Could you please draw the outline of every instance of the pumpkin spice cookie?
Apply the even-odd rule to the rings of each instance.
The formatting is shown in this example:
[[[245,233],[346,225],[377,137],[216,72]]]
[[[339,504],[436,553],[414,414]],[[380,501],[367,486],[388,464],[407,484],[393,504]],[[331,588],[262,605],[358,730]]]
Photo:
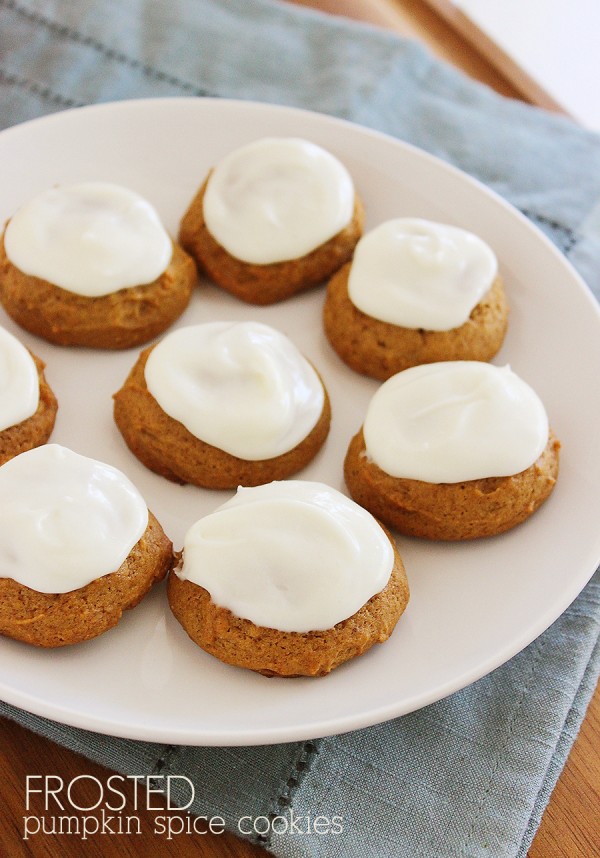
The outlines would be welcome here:
[[[116,469],[52,443],[24,453],[0,467],[0,634],[40,647],[59,647],[94,638],[116,625],[124,610],[135,607],[152,586],[166,575],[173,563],[172,544],[130,481]]]
[[[315,456],[328,436],[331,412],[328,394],[316,370],[286,336],[267,325],[251,322],[213,322],[174,330],[160,342],[142,352],[121,389],[114,396],[114,419],[129,448],[144,465],[172,481],[219,489],[254,485],[286,477],[303,469]]]
[[[223,159],[208,175],[181,221],[179,241],[214,283],[246,302],[258,305],[272,304],[325,281],[350,258],[363,229],[364,217],[363,207],[348,171],[333,155],[311,142],[296,138],[265,138],[235,150]]]
[[[56,398],[44,376],[44,363],[24,346],[4,328],[0,327],[0,382],[0,465],[22,452],[46,443],[53,430],[58,406]]]
[[[9,316],[23,328],[55,344],[110,349],[124,349],[144,343],[166,330],[186,309],[197,280],[195,263],[166,233],[153,207],[140,196],[127,189],[108,183],[88,182],[48,190],[24,205],[9,221],[0,242],[0,300]]]
[[[489,246],[476,236],[462,229],[415,218],[399,218],[384,223],[364,236],[357,245],[354,258],[332,277],[328,285],[323,314],[325,333],[333,348],[347,365],[356,371],[381,380],[414,365],[451,360],[490,360],[498,351],[504,339],[508,321],[508,305],[496,258]]]
[[[191,639],[201,648],[226,663],[271,676],[321,676],[389,638],[408,602],[409,590],[404,567],[391,536],[369,513],[335,490],[323,484],[293,480],[240,489],[232,499],[191,527],[185,538],[181,562],[168,577],[168,597],[172,611]]]
[[[424,365],[403,371],[385,382],[371,400],[363,426],[351,441],[344,463],[344,476],[352,498],[389,526],[408,535],[438,540],[463,540],[499,534],[526,520],[542,505],[554,489],[558,474],[560,444],[549,429],[545,409],[534,391],[507,367],[499,368],[486,363],[462,361]]]

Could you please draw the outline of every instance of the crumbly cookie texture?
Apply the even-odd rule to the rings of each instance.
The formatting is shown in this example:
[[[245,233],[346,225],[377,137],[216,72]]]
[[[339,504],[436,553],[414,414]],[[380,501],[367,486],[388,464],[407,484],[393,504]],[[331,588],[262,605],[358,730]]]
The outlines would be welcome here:
[[[227,664],[249,669],[267,676],[323,676],[343,663],[360,655],[377,643],[383,643],[390,637],[409,600],[409,589],[403,564],[390,535],[394,551],[394,565],[388,584],[352,616],[336,624],[332,629],[302,633],[281,631],[256,625],[251,621],[236,616],[230,611],[215,604],[205,589],[189,581],[182,581],[174,571],[168,576],[168,597],[171,610],[191,639],[204,650]]]
[[[149,347],[141,353],[122,387],[114,396],[114,419],[129,449],[146,467],[172,481],[184,484],[189,483],[205,488],[222,489],[235,488],[239,485],[253,486],[288,477],[302,469],[313,459],[324,443],[329,431],[331,416],[331,408],[326,389],[322,413],[315,427],[300,444],[284,454],[268,459],[253,461],[242,459],[203,441],[193,435],[183,424],[166,414],[148,390],[144,374],[145,364],[153,347]]]
[[[125,610],[135,607],[155,583],[163,579],[173,565],[174,559],[172,544],[153,515],[149,512],[149,521],[146,531],[119,568],[114,572],[97,579],[77,590],[59,594],[46,594],[31,589],[10,578],[0,578],[0,634],[33,645],[46,648],[61,647],[97,637],[117,624]]]
[[[197,281],[197,273],[194,261],[181,247],[174,243],[171,261],[163,274],[151,283],[122,289],[104,296],[90,297],[76,294],[35,276],[29,276],[14,266],[7,256],[3,237],[0,243],[0,301],[11,318],[24,329],[53,343],[65,346],[80,346],[113,350],[133,347],[147,342],[167,329],[186,309]]]
[[[367,455],[362,429],[351,440],[345,459],[344,474],[347,486],[353,499],[390,527],[408,535],[436,540],[465,540],[496,535],[512,528],[529,518],[551,494],[558,476],[560,443],[551,432],[545,449],[537,461],[525,470],[512,476],[477,479],[464,482],[435,484],[411,479],[396,478],[387,474],[371,461]]]
[[[37,368],[40,392],[38,408],[32,416],[17,424],[0,431],[0,466],[16,455],[44,444],[50,436],[53,430],[58,407],[57,399],[45,378],[44,371],[45,365],[40,358],[30,352]]]
[[[360,311],[352,302],[348,293],[348,279],[351,263],[347,263],[329,282],[323,312],[324,329],[330,344],[345,363],[357,372],[383,381],[401,371],[415,365],[452,360],[490,360],[500,349],[507,329],[509,309],[501,277],[497,276],[489,290],[472,311],[468,320],[462,326],[446,331],[434,331],[406,328],[376,319]]]
[[[232,256],[215,240],[208,230],[203,216],[203,200],[208,177],[184,214],[180,225],[179,242],[195,259],[200,269],[217,285],[247,303],[258,305],[267,305],[284,300],[299,292],[322,283],[351,258],[355,246],[362,234],[364,225],[364,210],[361,200],[356,196],[352,220],[348,225],[332,238],[301,258],[269,264],[259,264],[247,263]]]

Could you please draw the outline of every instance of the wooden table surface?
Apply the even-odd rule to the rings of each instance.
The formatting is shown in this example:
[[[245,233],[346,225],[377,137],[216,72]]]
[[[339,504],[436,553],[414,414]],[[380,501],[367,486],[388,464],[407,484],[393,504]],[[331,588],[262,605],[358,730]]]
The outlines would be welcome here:
[[[78,858],[84,853],[91,858],[106,858],[151,855],[155,858],[173,856],[203,858],[264,858],[266,852],[228,834],[194,833],[168,838],[154,834],[152,822],[155,814],[134,808],[131,788],[122,814],[136,814],[141,820],[141,834],[92,835],[84,842],[75,836],[44,834],[23,840],[26,776],[34,774],[59,776],[66,783],[79,776],[84,776],[78,796],[80,805],[91,805],[95,802],[94,778],[106,785],[110,772],[8,721],[0,721],[0,756],[2,777],[0,781],[0,855],[18,858],[28,856],[36,858]],[[600,690],[597,690],[529,853],[529,858],[595,858],[600,855],[600,830],[598,826],[600,803]],[[302,5],[380,25],[423,41],[441,58],[459,67],[469,75],[511,97],[535,100],[514,75],[504,76],[500,66],[493,66],[487,58],[478,53],[448,21],[438,16],[433,9],[440,6],[440,0],[289,0]],[[44,810],[41,800],[31,802],[31,815],[43,816]],[[154,804],[161,805],[160,797],[154,796]]]

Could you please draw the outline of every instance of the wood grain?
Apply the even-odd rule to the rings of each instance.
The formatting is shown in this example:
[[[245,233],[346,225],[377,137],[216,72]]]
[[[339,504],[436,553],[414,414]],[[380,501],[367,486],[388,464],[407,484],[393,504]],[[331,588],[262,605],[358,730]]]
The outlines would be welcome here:
[[[99,799],[98,781],[106,791],[107,779],[114,773],[29,731],[6,719],[0,719],[0,758],[2,811],[0,815],[0,855],[9,858],[80,858],[84,854],[89,858],[133,858],[138,855],[162,858],[265,858],[266,852],[228,833],[210,834],[205,824],[197,827],[199,831],[186,832],[193,821],[189,815],[168,811],[164,797],[153,793],[148,803],[144,794],[135,803],[133,786],[130,782],[123,787],[127,802],[115,817],[120,816],[124,833],[118,833],[117,823],[104,820],[106,827],[105,832],[92,833],[83,841],[81,834],[51,833],[52,828],[62,823],[53,821],[61,816],[74,815],[81,827],[83,817],[97,817],[100,827],[103,820],[98,811],[78,812],[68,808],[63,789],[55,798],[65,806],[64,812],[51,801],[47,810],[42,795],[31,795],[27,811],[26,785],[28,776],[52,775],[51,786],[59,786],[58,777],[67,785],[76,777],[82,778],[73,789],[72,798],[80,808],[92,807]],[[26,816],[46,819],[48,833],[33,833],[38,824],[32,819],[28,824],[32,835],[25,839]],[[167,822],[156,822],[163,816],[172,820],[173,836],[169,840]],[[114,806],[121,805],[121,800],[111,794]],[[32,787],[41,784],[40,780],[31,780]],[[88,832],[96,823],[88,822]],[[107,833],[111,825],[116,834]]]
[[[81,805],[95,803],[94,777],[104,784],[111,773],[99,766],[38,736],[7,720],[0,720],[0,758],[1,772],[0,855],[11,858],[79,858],[83,854],[92,858],[128,858],[151,855],[155,858],[259,858],[267,853],[229,834],[182,833],[170,839],[154,833],[156,812],[134,807],[132,787],[127,794],[127,803],[121,814],[139,818],[141,832],[127,835],[92,834],[83,845],[80,838],[56,834],[42,834],[23,840],[27,775],[51,774],[61,777],[66,784],[79,775],[87,776],[77,794]],[[581,730],[543,818],[542,823],[529,853],[529,858],[593,858],[600,855],[600,832],[598,828],[600,802],[600,690],[597,690]],[[524,97],[517,87],[494,68],[444,20],[420,0],[294,0],[299,4],[316,8],[329,13],[345,15],[422,40],[441,58],[452,63],[472,77],[511,97]],[[44,816],[44,808],[39,796],[31,800],[30,815]],[[181,816],[183,826],[188,822],[186,814],[173,814],[165,809],[164,816]],[[153,802],[162,808],[159,797],[154,795]]]
[[[426,44],[434,55],[464,72],[469,76],[486,84],[505,96],[529,100],[519,89],[483,56],[472,42],[468,42],[452,27],[422,0],[288,0],[296,4],[331,14],[340,15],[393,30],[404,36],[415,38]]]
[[[447,22],[453,31],[468,44],[475,48],[487,65],[496,71],[502,78],[510,83],[521,98],[549,110],[556,112],[563,112],[562,108],[552,96],[467,16],[450,0],[423,0],[437,15]]]
[[[62,778],[65,784],[83,774],[87,779],[96,778],[105,785],[112,772],[28,731],[7,719],[0,719],[0,756],[2,812],[0,816],[0,855],[10,858],[81,858],[83,845],[79,837],[56,834],[38,834],[24,840],[24,818],[26,814],[26,780],[29,775],[54,775]],[[594,858],[600,854],[600,838],[597,823],[600,800],[600,759],[598,751],[600,735],[600,689],[598,689],[589,708],[585,722],[568,759],[527,858]],[[150,855],[157,858],[266,858],[266,851],[230,834],[175,833],[170,841],[164,834],[155,834],[156,813],[133,804],[133,789],[129,787],[122,815],[139,818],[141,833],[111,835],[91,834],[85,842],[85,854],[91,858],[131,858]],[[77,804],[90,807],[98,798],[93,781],[85,780],[76,794]],[[37,795],[30,803],[29,815],[50,818],[51,811],[46,812],[41,798]],[[166,803],[157,796],[152,796],[152,805],[164,808]],[[165,809],[157,813],[172,816],[181,816],[185,824],[186,814],[171,813]]]

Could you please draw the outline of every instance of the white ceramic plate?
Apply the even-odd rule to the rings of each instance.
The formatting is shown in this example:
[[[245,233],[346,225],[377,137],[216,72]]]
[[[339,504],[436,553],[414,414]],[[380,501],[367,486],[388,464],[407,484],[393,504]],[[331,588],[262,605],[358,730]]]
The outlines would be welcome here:
[[[208,168],[228,151],[252,139],[269,135],[302,135],[328,148],[347,164],[366,205],[369,228],[391,216],[420,215],[472,229],[493,246],[499,256],[511,306],[510,331],[496,363],[508,363],[540,393],[563,446],[560,479],[552,497],[528,522],[500,537],[458,546],[398,539],[411,584],[412,598],[390,641],[320,679],[270,679],[220,663],[192,644],[171,615],[161,586],[113,630],[93,641],[56,651],[39,650],[5,639],[0,640],[0,694],[5,701],[55,720],[109,734],[164,742],[215,745],[257,744],[311,738],[366,726],[425,706],[483,676],[522,649],[555,620],[585,585],[600,560],[597,419],[600,412],[600,314],[592,296],[562,256],[524,217],[465,175],[420,151],[379,134],[328,117],[286,108],[227,101],[172,99],[111,104],[76,110],[28,123],[0,134],[0,216],[3,222],[24,200],[53,184],[92,179],[120,182],[152,200],[172,233]],[[47,375],[61,405],[52,440],[121,468],[134,480],[178,549],[188,526],[232,494],[173,485],[146,470],[127,450],[113,422],[111,396],[121,385],[138,352],[111,353],[56,348],[17,329],[0,310],[0,321],[47,362]],[[178,325],[214,319],[258,319],[287,333],[322,372],[332,398],[333,428],[323,451],[301,475],[343,489],[342,462],[349,439],[359,427],[376,382],[351,373],[331,350],[321,330],[322,289],[269,308],[249,307],[204,283]]]

